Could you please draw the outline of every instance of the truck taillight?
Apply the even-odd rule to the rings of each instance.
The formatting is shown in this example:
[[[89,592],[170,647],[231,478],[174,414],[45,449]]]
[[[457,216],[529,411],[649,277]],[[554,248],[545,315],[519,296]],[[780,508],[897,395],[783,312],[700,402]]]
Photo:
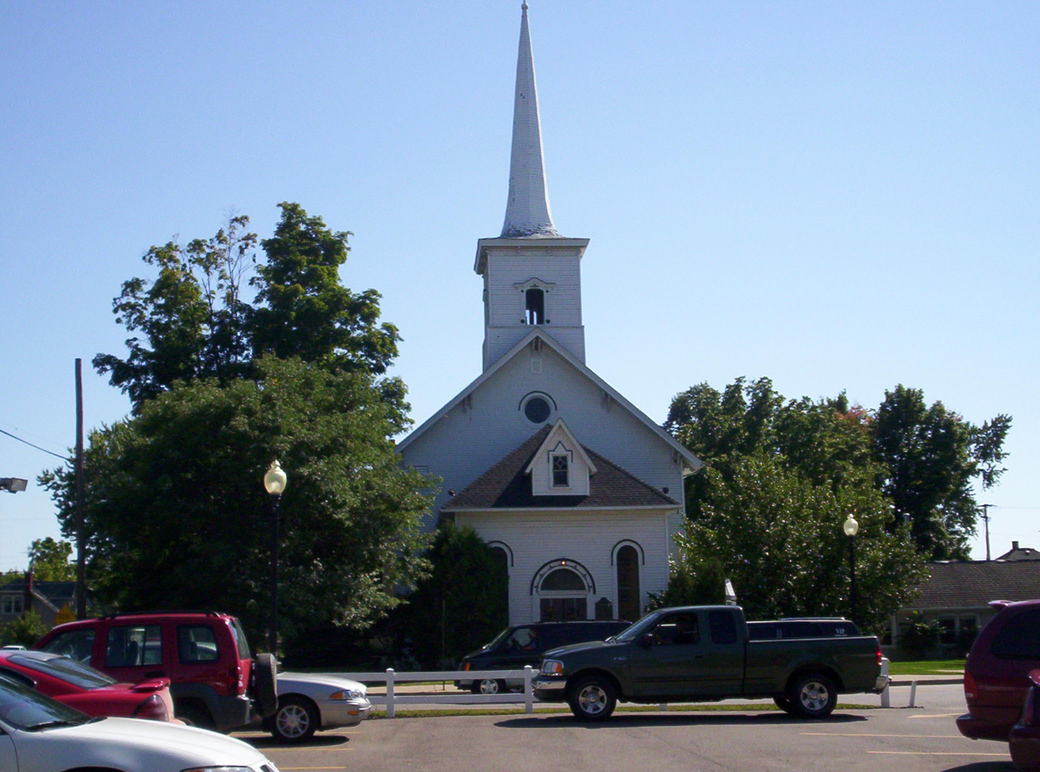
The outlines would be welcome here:
[[[879,668],[882,664],[883,656],[882,648],[881,650],[880,643],[877,647],[875,655],[876,659],[876,663]]]
[[[168,721],[169,717],[166,705],[159,695],[152,694],[138,705],[133,712],[132,717],[137,718],[164,721]]]

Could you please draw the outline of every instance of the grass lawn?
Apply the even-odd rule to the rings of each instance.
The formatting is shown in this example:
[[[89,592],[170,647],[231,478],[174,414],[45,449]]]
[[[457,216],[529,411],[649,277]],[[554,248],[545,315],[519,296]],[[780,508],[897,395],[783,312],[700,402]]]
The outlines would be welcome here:
[[[890,672],[891,676],[915,675],[956,675],[963,674],[965,663],[965,659],[953,659],[955,660],[907,661],[891,661],[890,666]]]

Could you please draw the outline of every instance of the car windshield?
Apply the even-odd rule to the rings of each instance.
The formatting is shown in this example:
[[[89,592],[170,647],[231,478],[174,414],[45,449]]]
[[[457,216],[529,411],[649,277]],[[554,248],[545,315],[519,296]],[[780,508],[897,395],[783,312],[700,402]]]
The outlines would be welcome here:
[[[661,612],[652,612],[631,625],[621,632],[609,639],[620,642],[630,642],[637,639],[644,633],[650,630],[656,622]]]
[[[92,690],[112,685],[116,680],[101,672],[89,666],[64,656],[48,657],[28,653],[10,656],[9,661],[14,664],[57,678],[84,689]]]
[[[7,677],[0,675],[0,721],[12,728],[27,731],[36,731],[63,726],[71,726],[83,724],[93,720],[88,715],[45,696],[27,686],[18,683]]]
[[[514,628],[506,628],[499,633],[488,643],[481,647],[483,649],[490,649],[495,647],[512,632]]]

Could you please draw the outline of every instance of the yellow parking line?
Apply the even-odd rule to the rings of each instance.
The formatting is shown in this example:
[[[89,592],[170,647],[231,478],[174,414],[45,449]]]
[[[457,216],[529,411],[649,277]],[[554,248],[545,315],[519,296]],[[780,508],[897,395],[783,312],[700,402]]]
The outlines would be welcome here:
[[[962,752],[937,752],[915,751],[867,751],[871,754],[886,755],[926,755],[949,756],[995,757],[1007,758],[1009,754],[1005,753]]]
[[[961,735],[930,735],[908,734],[891,734],[869,733],[850,733],[828,732],[800,732],[801,735],[820,736],[868,737],[875,738],[898,738],[921,739],[956,739],[961,737]]]

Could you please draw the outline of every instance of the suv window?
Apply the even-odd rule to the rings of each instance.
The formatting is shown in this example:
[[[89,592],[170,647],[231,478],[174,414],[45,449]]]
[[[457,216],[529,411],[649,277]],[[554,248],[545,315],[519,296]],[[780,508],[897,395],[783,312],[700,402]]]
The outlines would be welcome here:
[[[653,631],[658,643],[662,645],[677,645],[694,644],[699,642],[699,631],[697,614],[692,612],[683,612],[674,614],[670,614],[663,618]]]
[[[219,659],[218,645],[212,628],[207,625],[179,625],[177,629],[177,644],[180,663],[192,663],[213,662]]]
[[[106,667],[129,667],[162,664],[160,624],[143,624],[141,625],[125,625],[113,626],[109,629],[106,644]]]
[[[1024,611],[1009,619],[1003,627],[994,638],[992,645],[992,652],[994,656],[1003,659],[1022,659],[1035,660],[1040,659],[1040,609],[1033,609]]]
[[[90,662],[95,636],[94,627],[69,630],[58,634],[43,647],[43,651],[64,655],[81,662]]]

